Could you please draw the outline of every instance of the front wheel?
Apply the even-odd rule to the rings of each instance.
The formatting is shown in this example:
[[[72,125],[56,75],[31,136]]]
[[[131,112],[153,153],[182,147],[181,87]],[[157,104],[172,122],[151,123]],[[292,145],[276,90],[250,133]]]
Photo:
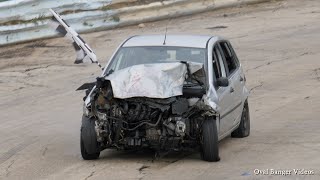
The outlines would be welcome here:
[[[99,158],[100,152],[100,148],[99,144],[97,140],[97,136],[95,130],[95,120],[93,119],[88,118],[84,116],[83,115],[81,129],[80,142],[81,154],[84,160],[91,160]]]
[[[218,139],[218,135],[216,121],[213,119],[205,119],[202,126],[202,136],[201,153],[202,159],[206,161],[212,162],[216,162],[220,160],[219,154]]]

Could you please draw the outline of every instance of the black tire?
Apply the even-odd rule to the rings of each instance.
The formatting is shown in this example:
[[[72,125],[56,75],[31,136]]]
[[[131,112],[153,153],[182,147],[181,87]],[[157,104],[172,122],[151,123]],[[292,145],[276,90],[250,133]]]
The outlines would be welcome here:
[[[95,121],[94,119],[90,119],[84,116],[83,115],[81,129],[80,142],[81,154],[83,159],[86,160],[91,160],[99,158],[100,152],[100,148],[99,144],[97,140],[97,136],[95,130]]]
[[[203,122],[202,129],[202,140],[201,155],[203,160],[211,162],[216,162],[220,160],[219,154],[218,139],[218,135],[216,121],[213,119],[207,119]]]
[[[244,104],[244,108],[243,109],[240,123],[238,128],[231,133],[231,137],[240,138],[248,137],[250,134],[250,119],[249,106],[247,100],[246,100]]]

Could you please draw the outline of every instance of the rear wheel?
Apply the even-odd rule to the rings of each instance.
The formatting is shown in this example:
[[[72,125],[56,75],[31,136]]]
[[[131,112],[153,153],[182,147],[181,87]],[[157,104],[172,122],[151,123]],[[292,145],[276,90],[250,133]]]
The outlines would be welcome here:
[[[203,124],[202,127],[202,140],[201,155],[203,160],[211,162],[215,162],[220,160],[219,154],[218,139],[218,135],[216,121],[213,119],[206,119]]]
[[[243,112],[242,113],[241,120],[238,128],[231,133],[231,136],[237,138],[242,138],[246,137],[250,135],[250,121],[249,106],[247,100],[246,100],[244,104]]]
[[[99,158],[100,153],[100,149],[99,144],[97,141],[97,136],[95,130],[95,120],[93,119],[88,118],[84,116],[83,115],[81,129],[80,142],[81,154],[84,160],[90,160]]]

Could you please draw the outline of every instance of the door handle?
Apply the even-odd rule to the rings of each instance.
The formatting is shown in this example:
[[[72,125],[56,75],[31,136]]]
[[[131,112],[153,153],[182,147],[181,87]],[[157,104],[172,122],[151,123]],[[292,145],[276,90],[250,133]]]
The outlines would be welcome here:
[[[232,87],[230,87],[230,93],[233,93],[234,92],[234,88]]]

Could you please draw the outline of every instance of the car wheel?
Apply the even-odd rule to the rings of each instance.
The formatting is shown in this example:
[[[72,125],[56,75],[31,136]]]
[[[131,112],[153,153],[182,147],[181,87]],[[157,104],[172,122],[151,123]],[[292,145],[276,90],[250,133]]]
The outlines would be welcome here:
[[[240,123],[238,128],[233,132],[231,134],[232,137],[241,138],[246,137],[250,135],[250,119],[249,106],[247,100],[246,100],[244,104],[244,108],[243,109]]]
[[[100,152],[100,148],[99,144],[97,140],[97,136],[95,130],[95,120],[93,119],[88,118],[84,116],[83,115],[81,129],[80,142],[81,154],[83,159],[86,160],[91,160],[99,158]]]
[[[203,160],[211,162],[215,162],[220,160],[219,155],[218,139],[218,135],[216,121],[213,119],[206,119],[203,124],[202,127],[202,135],[201,155]]]

